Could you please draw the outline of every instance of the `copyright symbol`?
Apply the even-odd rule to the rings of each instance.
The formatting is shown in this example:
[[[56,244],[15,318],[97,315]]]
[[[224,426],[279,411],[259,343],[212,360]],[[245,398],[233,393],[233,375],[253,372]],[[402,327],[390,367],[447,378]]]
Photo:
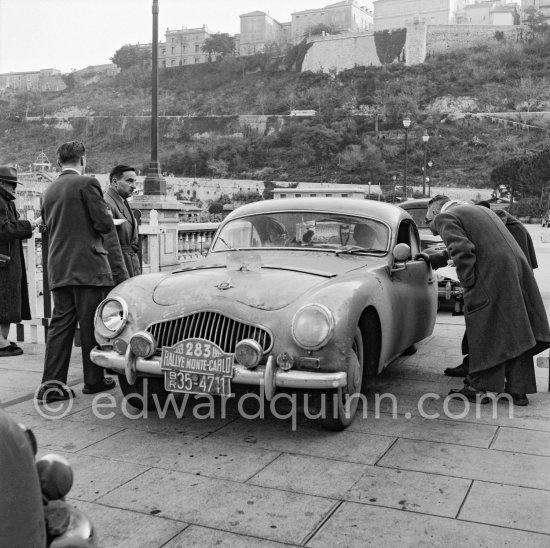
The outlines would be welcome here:
[[[58,387],[46,384],[44,385],[39,385],[35,391],[34,396],[34,406],[36,411],[41,417],[52,420],[61,419],[70,413],[74,404],[74,398],[70,398],[65,400],[52,401],[48,402],[48,395],[53,394],[58,392]]]

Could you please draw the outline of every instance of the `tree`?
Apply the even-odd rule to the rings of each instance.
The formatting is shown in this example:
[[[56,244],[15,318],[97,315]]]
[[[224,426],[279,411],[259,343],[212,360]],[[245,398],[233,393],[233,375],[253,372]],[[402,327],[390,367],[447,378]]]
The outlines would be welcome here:
[[[212,61],[212,55],[217,53],[222,57],[228,55],[232,55],[235,51],[235,38],[226,33],[215,33],[206,38],[201,50],[208,55],[209,62]]]
[[[143,65],[151,60],[151,52],[148,48],[144,48],[140,46],[127,44],[118,49],[110,60],[115,64],[123,71],[127,70],[136,65]]]
[[[545,32],[549,30],[550,28],[546,20],[544,13],[537,9],[533,6],[529,6],[529,7],[525,9],[525,17],[524,21],[528,27],[529,27],[533,34]]]

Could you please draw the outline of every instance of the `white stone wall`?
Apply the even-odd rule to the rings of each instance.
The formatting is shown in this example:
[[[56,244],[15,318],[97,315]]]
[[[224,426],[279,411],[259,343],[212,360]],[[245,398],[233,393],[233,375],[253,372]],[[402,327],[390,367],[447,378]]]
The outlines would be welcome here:
[[[351,68],[358,65],[363,66],[380,66],[381,64],[377,54],[374,39],[374,35],[370,33],[364,33],[355,35],[346,35],[345,37],[335,36],[329,36],[319,40],[316,40],[306,54],[302,67],[302,71],[327,72],[334,70],[340,71]]]

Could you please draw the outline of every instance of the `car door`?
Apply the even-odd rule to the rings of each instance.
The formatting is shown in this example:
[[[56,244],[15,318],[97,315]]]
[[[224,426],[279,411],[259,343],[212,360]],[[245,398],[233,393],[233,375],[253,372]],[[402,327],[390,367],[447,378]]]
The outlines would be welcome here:
[[[392,281],[395,299],[395,328],[401,335],[400,348],[404,349],[432,333],[437,311],[437,283],[430,265],[423,260],[415,260],[414,258],[420,251],[420,240],[417,227],[411,219],[402,219],[397,232],[396,244],[405,243],[411,247],[411,259],[406,261],[405,265],[396,264],[397,267],[404,266],[403,269],[394,271],[392,275]]]

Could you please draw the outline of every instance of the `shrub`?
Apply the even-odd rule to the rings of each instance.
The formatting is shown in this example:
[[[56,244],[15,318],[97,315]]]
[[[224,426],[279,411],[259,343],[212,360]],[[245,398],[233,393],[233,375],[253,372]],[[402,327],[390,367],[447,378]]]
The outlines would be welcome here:
[[[509,209],[509,212],[516,217],[541,217],[546,211],[546,207],[540,203],[540,199],[533,197],[529,197],[531,198],[526,198],[512,204]]]

